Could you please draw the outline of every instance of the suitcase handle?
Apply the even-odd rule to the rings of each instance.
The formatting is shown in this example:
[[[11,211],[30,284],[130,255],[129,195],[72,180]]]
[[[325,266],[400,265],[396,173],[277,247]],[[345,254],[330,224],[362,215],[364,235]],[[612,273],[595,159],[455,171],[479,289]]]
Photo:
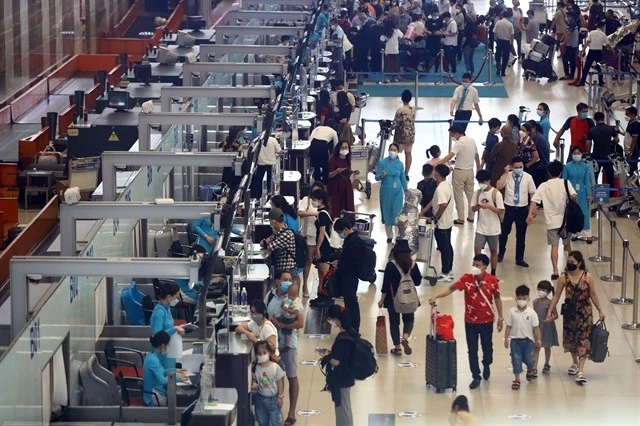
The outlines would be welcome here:
[[[430,329],[430,336],[432,336],[435,340],[436,334],[436,325],[437,307],[437,303],[436,303],[431,306],[431,310],[430,317],[431,318],[430,323],[431,324]]]

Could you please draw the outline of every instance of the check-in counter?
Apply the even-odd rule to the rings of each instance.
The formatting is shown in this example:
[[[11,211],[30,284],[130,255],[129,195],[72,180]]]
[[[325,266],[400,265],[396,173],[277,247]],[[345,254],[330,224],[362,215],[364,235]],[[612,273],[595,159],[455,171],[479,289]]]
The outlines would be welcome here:
[[[239,422],[237,405],[238,403],[238,394],[235,388],[222,388],[216,387],[214,393],[215,403],[207,403],[197,402],[191,414],[191,418],[188,424],[190,426],[226,426],[239,425],[244,424]]]
[[[309,184],[307,180],[308,172],[310,167],[309,160],[309,153],[310,141],[306,140],[294,141],[292,147],[287,150],[287,157],[284,169],[292,171],[298,171],[302,178],[302,183]]]
[[[233,332],[228,335],[228,350],[218,350],[216,361],[216,392],[218,388],[232,388],[236,390],[237,394],[237,425],[248,425],[251,409],[250,399],[251,369],[253,343],[245,337],[236,334]],[[205,423],[189,423],[193,425],[199,425]]]
[[[267,291],[266,284],[270,274],[269,265],[262,263],[264,264],[251,264],[247,271],[246,277],[242,275],[236,275],[234,278],[234,282],[239,282],[240,288],[246,287],[247,293],[247,298],[249,303],[257,299],[263,300]]]

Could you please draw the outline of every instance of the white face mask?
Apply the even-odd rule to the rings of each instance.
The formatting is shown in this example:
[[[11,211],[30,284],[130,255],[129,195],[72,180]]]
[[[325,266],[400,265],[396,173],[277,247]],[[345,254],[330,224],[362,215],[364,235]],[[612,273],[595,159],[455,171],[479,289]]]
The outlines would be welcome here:
[[[268,361],[269,359],[269,355],[267,354],[263,354],[261,355],[257,355],[257,362],[260,363],[264,363]]]
[[[481,183],[479,186],[482,191],[485,191],[488,187],[489,185],[486,183]]]
[[[341,156],[345,157],[349,154],[349,150],[340,150],[339,152]]]
[[[630,121],[630,117],[628,116],[626,116],[624,117],[625,121]]]
[[[480,276],[482,273],[482,269],[479,268],[475,266],[472,266],[470,273],[475,276]]]
[[[538,289],[537,294],[539,298],[543,298],[547,297],[548,293],[548,292],[543,290],[539,290]]]
[[[393,159],[397,158],[398,154],[396,151],[389,151],[389,156],[392,160]]]
[[[517,300],[517,305],[519,308],[523,308],[527,306],[528,302],[527,300]]]
[[[334,321],[336,320],[328,320],[328,322],[332,327],[339,328],[336,322]]]
[[[318,206],[318,202],[316,201],[311,201],[311,206],[315,208],[319,207]]]

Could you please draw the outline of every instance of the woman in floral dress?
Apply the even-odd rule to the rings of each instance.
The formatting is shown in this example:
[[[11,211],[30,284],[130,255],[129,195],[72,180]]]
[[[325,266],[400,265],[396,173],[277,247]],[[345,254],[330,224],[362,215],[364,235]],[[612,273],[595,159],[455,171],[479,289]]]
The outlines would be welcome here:
[[[598,311],[600,320],[604,320],[605,316],[596,293],[593,276],[586,269],[583,254],[579,251],[571,251],[568,256],[564,274],[558,279],[554,296],[550,304],[545,322],[550,322],[554,319],[552,314],[564,290],[566,290],[564,308],[560,310],[563,317],[563,347],[565,352],[570,352],[573,360],[572,366],[568,369],[568,375],[576,375],[575,382],[580,385],[584,385],[587,381],[583,371],[587,355],[590,353],[590,336],[593,320],[592,302]]]

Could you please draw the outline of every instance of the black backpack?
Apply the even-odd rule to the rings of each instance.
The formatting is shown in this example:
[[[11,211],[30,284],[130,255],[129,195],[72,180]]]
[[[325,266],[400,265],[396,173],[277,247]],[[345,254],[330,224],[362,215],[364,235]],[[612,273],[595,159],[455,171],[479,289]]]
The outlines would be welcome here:
[[[365,248],[361,261],[358,267],[358,279],[364,281],[375,282],[377,276],[376,271],[377,256],[374,250],[375,240],[369,237],[359,235],[364,244]]]
[[[346,366],[353,377],[357,380],[364,380],[372,376],[377,373],[378,368],[373,345],[367,340],[362,338],[358,335],[350,334],[345,334],[343,338],[348,338],[354,343],[352,354],[349,359]]]
[[[562,229],[564,229],[568,232],[573,234],[578,233],[582,231],[584,227],[584,215],[578,203],[572,200],[568,188],[568,180],[564,179],[564,185],[568,200],[566,205]]]
[[[301,235],[301,234],[290,229],[294,236],[295,244],[295,253],[291,253],[293,256],[297,268],[302,268],[306,265],[308,256],[308,248],[306,238]]]

